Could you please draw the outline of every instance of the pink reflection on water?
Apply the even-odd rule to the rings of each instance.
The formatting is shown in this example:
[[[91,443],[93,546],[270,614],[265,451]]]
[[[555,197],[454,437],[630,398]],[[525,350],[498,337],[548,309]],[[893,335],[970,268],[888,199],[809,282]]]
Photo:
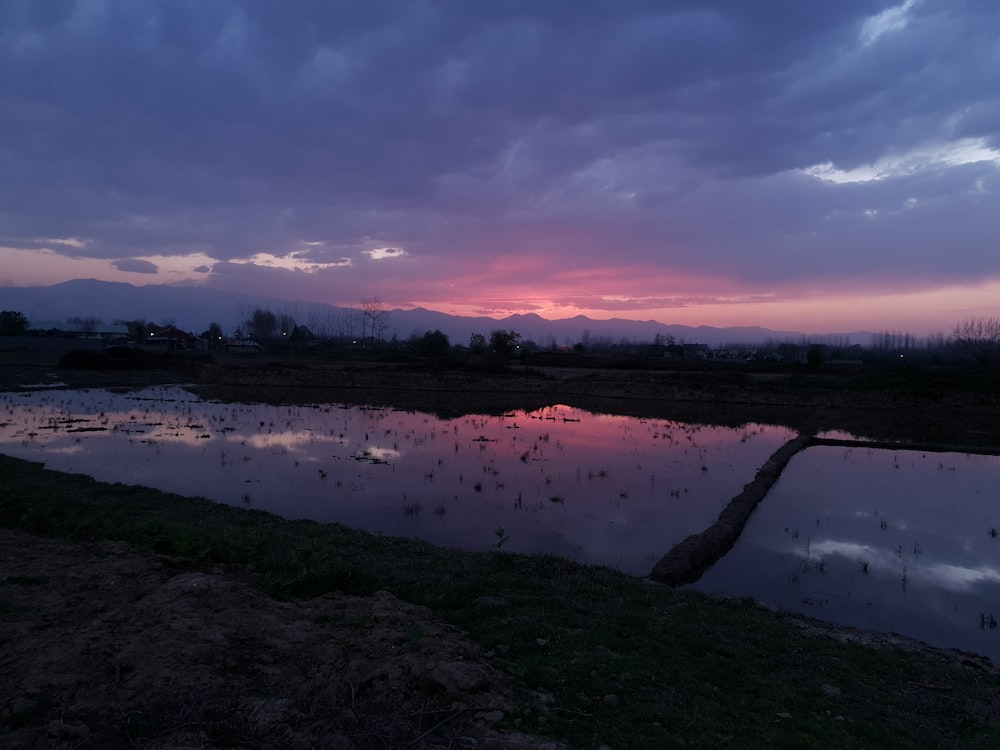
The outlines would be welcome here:
[[[644,575],[675,542],[704,529],[791,432],[785,428],[750,425],[734,429],[593,413],[562,405],[498,416],[474,415],[442,420],[432,415],[381,408],[334,405],[281,406],[203,402],[180,388],[155,388],[125,395],[101,391],[68,391],[4,395],[1,402],[0,451],[44,462],[53,469],[86,473],[106,481],[121,481],[270,511],[286,517],[332,521],[387,534],[419,537],[437,544],[483,550],[495,543],[499,526],[509,538],[504,550],[551,553]]]

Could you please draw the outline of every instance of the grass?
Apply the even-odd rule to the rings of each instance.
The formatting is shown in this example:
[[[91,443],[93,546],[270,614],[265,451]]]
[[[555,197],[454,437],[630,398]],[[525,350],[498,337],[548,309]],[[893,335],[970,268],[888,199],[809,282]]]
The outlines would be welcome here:
[[[967,748],[1000,746],[1000,678],[995,674],[932,655],[880,650],[805,635],[793,623],[748,601],[723,601],[549,556],[526,556],[501,552],[500,528],[495,552],[471,553],[443,549],[418,541],[377,536],[335,525],[283,520],[266,513],[45,470],[40,465],[0,456],[0,521],[2,525],[75,540],[120,539],[146,549],[188,557],[193,567],[222,563],[247,566],[256,584],[271,595],[293,599],[337,591],[364,595],[384,588],[409,601],[427,606],[494,655],[494,664],[512,675],[525,694],[524,727],[584,747],[704,747],[849,748],[854,747]],[[552,694],[554,701],[543,709],[528,691]]]

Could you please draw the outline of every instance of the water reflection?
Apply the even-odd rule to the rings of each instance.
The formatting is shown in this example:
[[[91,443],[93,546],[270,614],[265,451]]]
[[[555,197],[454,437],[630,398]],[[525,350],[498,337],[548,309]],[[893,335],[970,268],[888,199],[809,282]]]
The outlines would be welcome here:
[[[592,413],[562,405],[498,416],[473,415],[451,419],[384,408],[327,405],[289,406],[203,402],[180,388],[155,388],[124,395],[99,390],[4,394],[0,403],[0,450],[62,470],[267,510],[286,517],[338,522],[383,533],[418,537],[447,546],[481,550],[495,544],[498,526],[508,535],[504,550],[552,553],[645,576],[663,553],[689,534],[704,530],[775,449],[792,436],[786,428],[750,424],[737,429]]]
[[[794,457],[763,503],[757,508],[735,548],[694,586],[703,591],[748,594],[777,606],[848,625],[902,633],[939,646],[963,648],[1000,659],[1000,633],[995,626],[1000,614],[1000,512],[996,490],[1000,485],[1000,457],[950,453],[812,447]]]

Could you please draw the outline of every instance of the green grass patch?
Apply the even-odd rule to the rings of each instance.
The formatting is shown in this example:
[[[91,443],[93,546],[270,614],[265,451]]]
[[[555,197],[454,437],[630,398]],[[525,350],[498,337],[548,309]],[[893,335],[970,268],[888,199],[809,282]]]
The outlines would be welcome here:
[[[333,524],[283,520],[272,515],[146,489],[46,471],[40,465],[0,456],[0,524],[73,540],[117,539],[151,550],[190,558],[192,566],[242,565],[263,590],[277,597],[298,598],[339,591],[364,595],[383,588],[406,600],[427,606],[469,635],[525,690],[525,727],[583,747],[610,747],[967,748],[1000,746],[1000,680],[995,674],[932,655],[882,651],[805,635],[792,623],[747,601],[722,601],[554,557],[447,550],[414,540],[383,537]],[[544,710],[528,691],[544,691],[555,698]],[[416,649],[423,634],[414,629],[407,637]]]

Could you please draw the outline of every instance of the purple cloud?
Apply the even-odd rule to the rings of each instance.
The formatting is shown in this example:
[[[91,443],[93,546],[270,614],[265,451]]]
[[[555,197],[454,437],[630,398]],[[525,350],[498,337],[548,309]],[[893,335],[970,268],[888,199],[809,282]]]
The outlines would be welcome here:
[[[4,4],[0,9],[0,171],[0,245],[36,249],[38,237],[80,237],[86,245],[48,244],[53,253],[109,260],[117,270],[155,274],[158,266],[137,256],[193,258],[188,276],[224,286],[246,276],[293,296],[354,303],[358,288],[391,290],[398,304],[480,298],[497,290],[473,269],[501,256],[513,267],[542,255],[550,260],[533,280],[557,299],[591,299],[596,310],[618,299],[715,300],[722,286],[749,299],[766,298],[777,288],[919,290],[940,282],[970,284],[1000,277],[1000,213],[995,210],[1000,182],[1000,6],[968,0],[847,0],[835,3],[700,1],[606,3],[320,2],[278,7],[265,1],[180,4],[164,1],[143,3]],[[570,290],[559,269],[604,270],[610,263],[643,270],[641,274],[605,275],[606,286]],[[701,288],[632,294],[638,277],[702,279]],[[523,310],[542,304],[525,297]]]

